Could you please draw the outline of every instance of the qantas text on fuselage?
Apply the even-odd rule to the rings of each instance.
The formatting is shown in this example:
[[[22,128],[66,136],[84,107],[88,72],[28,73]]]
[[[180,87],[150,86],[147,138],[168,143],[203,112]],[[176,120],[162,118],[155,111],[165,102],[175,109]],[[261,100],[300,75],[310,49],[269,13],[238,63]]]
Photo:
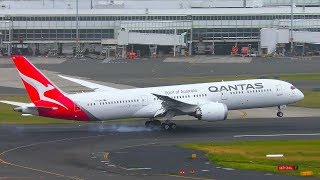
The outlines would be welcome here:
[[[207,89],[211,92],[228,91],[236,90],[234,91],[243,90],[247,90],[262,89],[264,87],[263,84],[258,82],[259,83],[249,84],[238,84],[234,85],[220,86],[216,87],[218,86],[211,86]]]

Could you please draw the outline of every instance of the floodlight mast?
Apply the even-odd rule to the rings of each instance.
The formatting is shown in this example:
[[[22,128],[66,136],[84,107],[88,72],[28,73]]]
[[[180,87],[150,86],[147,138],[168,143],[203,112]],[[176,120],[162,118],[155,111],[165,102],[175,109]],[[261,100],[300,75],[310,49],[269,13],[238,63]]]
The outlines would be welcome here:
[[[79,11],[78,13],[79,9],[79,4],[78,0],[76,0],[76,42],[78,50],[77,48],[78,51],[79,49]]]
[[[291,20],[290,35],[290,39],[291,51],[291,55],[293,52],[293,17],[294,19],[293,12],[293,0],[291,0]]]

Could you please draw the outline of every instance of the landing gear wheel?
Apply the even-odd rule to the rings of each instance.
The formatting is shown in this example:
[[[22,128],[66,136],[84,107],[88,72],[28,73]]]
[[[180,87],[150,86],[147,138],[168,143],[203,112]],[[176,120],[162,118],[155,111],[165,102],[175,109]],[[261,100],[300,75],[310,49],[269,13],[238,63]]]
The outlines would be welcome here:
[[[151,123],[151,121],[146,121],[145,124],[146,127],[150,127]]]
[[[169,123],[170,129],[175,130],[177,127],[178,126],[174,123],[170,123],[170,125]]]
[[[279,117],[283,117],[283,113],[282,112],[278,112],[277,115]]]
[[[151,120],[145,122],[145,126],[149,128],[156,128],[161,126],[161,122],[158,120],[154,120],[150,121]]]
[[[175,130],[177,127],[178,126],[174,123],[162,123],[161,126],[162,129],[167,131],[171,130]]]
[[[162,123],[161,125],[162,129],[167,130],[165,131],[171,130],[171,129],[170,125],[166,123]]]
[[[152,124],[156,127],[160,127],[161,125],[161,121],[157,120],[153,120],[155,121],[152,121]]]

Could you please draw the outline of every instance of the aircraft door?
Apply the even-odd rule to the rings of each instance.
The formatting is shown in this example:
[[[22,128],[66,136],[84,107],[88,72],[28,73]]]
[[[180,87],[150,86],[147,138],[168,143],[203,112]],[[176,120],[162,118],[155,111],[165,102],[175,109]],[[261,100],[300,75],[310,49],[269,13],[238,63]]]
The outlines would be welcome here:
[[[221,96],[221,100],[227,100],[228,99],[227,95],[227,91],[223,91],[225,90],[221,91],[220,90]]]
[[[74,111],[77,112],[81,111],[81,107],[77,104],[80,104],[78,102],[74,102]]]
[[[281,84],[277,84],[279,85],[276,85],[277,96],[279,96],[283,95],[282,87]]]
[[[141,97],[142,101],[142,106],[147,106],[148,104],[148,96],[144,95]]]

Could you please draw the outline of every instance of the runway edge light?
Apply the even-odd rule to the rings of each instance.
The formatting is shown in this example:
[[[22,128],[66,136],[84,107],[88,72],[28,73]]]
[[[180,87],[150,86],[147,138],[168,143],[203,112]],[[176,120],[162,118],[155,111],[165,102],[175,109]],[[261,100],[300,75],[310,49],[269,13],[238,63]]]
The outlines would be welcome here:
[[[180,170],[179,173],[181,175],[185,175],[185,171],[184,170]]]

